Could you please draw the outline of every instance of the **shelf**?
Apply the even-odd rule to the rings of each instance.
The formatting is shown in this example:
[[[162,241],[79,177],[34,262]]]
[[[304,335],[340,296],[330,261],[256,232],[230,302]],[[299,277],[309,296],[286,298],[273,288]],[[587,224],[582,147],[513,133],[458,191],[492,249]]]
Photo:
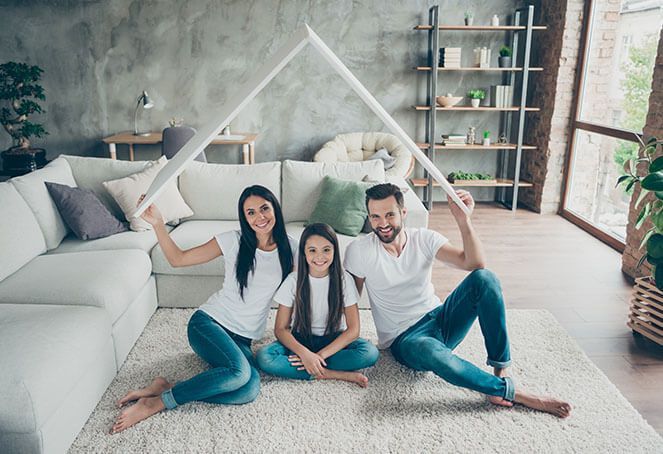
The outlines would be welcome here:
[[[495,144],[488,146],[484,146],[480,144],[470,145],[443,145],[439,143],[435,143],[434,149],[439,150],[447,149],[448,150],[502,150],[500,149],[509,150],[515,150],[518,146],[515,144]],[[521,150],[534,150],[538,147],[530,145],[522,145]],[[428,143],[417,143],[416,145],[421,149],[428,149],[429,145]]]
[[[493,26],[473,25],[469,26],[465,25],[440,25],[437,30],[456,31],[519,31],[526,30],[527,26]],[[431,25],[416,25],[413,30],[422,30],[426,31],[435,28]],[[547,26],[532,26],[532,30],[546,30]]]
[[[497,183],[489,182],[491,183],[483,183],[479,181],[474,181],[471,183],[466,184],[458,183],[452,183],[451,185],[455,187],[511,187],[514,185],[513,180],[509,179],[497,179]],[[425,178],[414,178],[409,180],[414,187],[424,187],[428,185],[428,180]],[[520,187],[532,187],[534,184],[524,181],[520,181],[518,185]],[[433,186],[439,187],[439,184],[435,181],[433,181]]]
[[[503,108],[483,106],[479,107],[466,106],[456,107],[439,107],[439,106],[435,108],[438,111],[464,111],[468,112],[477,111],[517,111],[521,109],[518,107],[505,107]],[[418,111],[427,111],[432,110],[430,106],[415,105],[413,108]],[[540,108],[536,107],[525,107],[525,111],[531,112],[540,111]]]
[[[486,68],[472,67],[450,68],[442,67],[438,67],[438,71],[472,71],[495,72],[522,72],[524,68],[518,67],[490,67]],[[413,69],[420,71],[431,71],[431,66],[418,66]],[[543,71],[543,67],[532,67],[527,70],[532,71]]]

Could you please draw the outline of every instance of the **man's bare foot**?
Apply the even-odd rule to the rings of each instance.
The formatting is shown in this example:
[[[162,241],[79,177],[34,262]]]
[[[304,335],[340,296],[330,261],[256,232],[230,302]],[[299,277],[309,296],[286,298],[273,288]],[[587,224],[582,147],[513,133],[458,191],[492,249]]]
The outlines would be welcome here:
[[[492,404],[500,406],[508,407],[512,407],[514,403],[497,396],[487,396],[487,400]]]
[[[569,416],[572,408],[570,404],[566,402],[550,397],[538,396],[522,391],[516,390],[514,401],[515,402],[528,407],[534,409],[550,413],[561,418],[565,418]]]
[[[317,379],[332,379],[345,381],[355,383],[361,387],[365,389],[368,385],[368,378],[363,374],[359,372],[338,371],[329,369],[323,368],[323,375],[314,377]]]
[[[165,391],[173,387],[164,377],[156,377],[148,386],[138,390],[133,390],[129,392],[123,397],[117,401],[117,406],[121,407],[130,402],[138,400],[144,397],[151,397],[158,396]]]
[[[165,409],[165,406],[160,397],[144,397],[139,399],[135,405],[129,407],[121,412],[111,430],[110,433],[115,434],[120,432],[140,422]]]

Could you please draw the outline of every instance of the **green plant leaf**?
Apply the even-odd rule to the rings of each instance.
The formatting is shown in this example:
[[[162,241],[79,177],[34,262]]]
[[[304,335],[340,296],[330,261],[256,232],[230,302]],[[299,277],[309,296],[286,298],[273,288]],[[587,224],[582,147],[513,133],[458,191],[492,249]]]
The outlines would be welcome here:
[[[637,209],[641,203],[642,201],[647,195],[650,191],[649,191],[645,189],[641,189],[640,193],[637,200],[636,201],[635,208]]]
[[[651,216],[652,222],[657,230],[657,231],[662,232],[663,232],[663,211],[659,210],[658,211],[652,214]]]
[[[659,172],[651,173],[644,178],[641,182],[642,188],[652,191],[663,191],[663,172],[657,171]]]
[[[627,194],[638,180],[634,178],[626,185],[625,192],[627,192]]]
[[[663,169],[663,156],[660,156],[657,158],[650,164],[649,169],[649,173],[652,173],[657,172]]]
[[[636,266],[636,269],[638,269],[642,266],[644,262],[647,257],[646,253],[645,255],[644,253],[639,260]]]
[[[651,203],[647,203],[642,209],[640,212],[636,221],[635,228],[639,229],[646,220],[650,212],[651,208]]]
[[[656,285],[656,286],[659,290],[663,290],[663,267],[657,267],[654,271],[654,277]]]
[[[654,228],[652,228],[648,230],[644,236],[639,246],[638,250],[640,250],[644,247],[648,240],[654,233],[657,230]]]
[[[618,184],[620,184],[626,180],[630,178],[633,178],[629,175],[623,175],[618,178],[615,188],[616,187],[620,185]]]
[[[660,260],[663,259],[663,234],[657,233],[649,238],[647,242],[647,252],[649,256],[656,260]]]

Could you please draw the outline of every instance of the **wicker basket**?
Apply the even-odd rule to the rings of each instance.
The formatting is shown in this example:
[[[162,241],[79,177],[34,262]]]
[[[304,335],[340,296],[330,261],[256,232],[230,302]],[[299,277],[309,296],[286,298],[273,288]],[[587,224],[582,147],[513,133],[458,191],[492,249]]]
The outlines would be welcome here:
[[[633,296],[631,300],[629,318],[627,324],[633,331],[646,337],[663,346],[663,292],[656,287],[650,276],[636,279],[633,291]]]

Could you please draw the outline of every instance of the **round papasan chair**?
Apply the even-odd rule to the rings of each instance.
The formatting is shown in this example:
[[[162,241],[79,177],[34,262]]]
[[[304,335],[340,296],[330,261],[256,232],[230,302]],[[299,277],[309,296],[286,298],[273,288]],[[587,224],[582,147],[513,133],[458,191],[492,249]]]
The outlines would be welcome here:
[[[313,162],[351,162],[368,160],[380,150],[384,148],[390,157],[395,159],[391,167],[385,166],[385,175],[390,176],[398,176],[407,178],[412,171],[414,163],[411,153],[401,142],[397,137],[391,134],[378,132],[358,132],[338,135],[332,140],[324,144],[322,148],[314,155]]]

